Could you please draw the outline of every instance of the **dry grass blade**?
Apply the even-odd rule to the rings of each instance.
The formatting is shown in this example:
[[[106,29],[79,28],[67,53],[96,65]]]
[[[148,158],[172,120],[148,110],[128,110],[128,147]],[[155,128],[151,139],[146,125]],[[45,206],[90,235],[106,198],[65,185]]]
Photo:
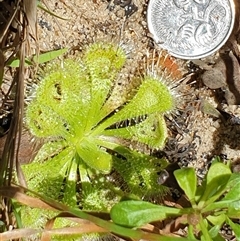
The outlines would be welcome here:
[[[55,229],[50,230],[46,230],[43,232],[42,233],[41,241],[50,241],[52,235],[59,235],[63,236],[72,235],[78,235],[90,233],[106,233],[106,230],[103,229],[93,224],[86,224],[84,225],[72,227],[67,227]]]
[[[26,195],[20,187],[16,187],[10,186],[7,187],[0,187],[0,195],[6,197],[10,199],[14,199],[21,203],[30,207],[37,208],[39,208],[51,210],[57,210],[38,198],[33,197]]]
[[[53,222],[54,222],[52,218],[47,224],[44,230],[42,229],[32,229],[28,228],[16,229],[11,231],[7,231],[3,233],[0,233],[0,239],[1,241],[5,241],[15,239],[26,238],[32,235],[41,234],[42,232],[42,236],[41,241],[46,241],[51,240],[51,236],[54,235],[69,235],[80,234],[93,233],[91,232],[97,233],[101,233],[106,232],[106,230],[99,227],[92,223],[82,220],[82,224],[80,226],[70,227],[65,227],[56,229],[52,229],[49,227],[53,224],[49,224]]]
[[[21,229],[17,229],[9,231],[3,232],[5,233],[0,233],[0,240],[3,241],[11,240],[15,239],[14,240],[27,237],[40,233],[42,231],[39,229],[32,229],[25,228]]]
[[[5,21],[4,20],[5,27],[4,25],[0,32],[0,43],[2,43],[4,38],[6,38],[6,35],[10,26],[11,25],[19,10],[19,7],[21,0],[18,0],[16,4],[15,3],[15,8],[11,8],[13,7],[7,5],[7,3],[3,2],[2,3],[2,4],[7,11],[8,9],[10,13],[10,17]],[[4,47],[3,45],[2,47]]]
[[[70,235],[77,234],[96,233],[106,233],[106,229],[104,229],[89,221],[82,219],[74,217],[72,214],[63,212],[48,221],[45,226],[44,232],[42,234],[41,241],[50,241],[52,235]],[[81,224],[78,226],[70,227],[66,227],[55,229],[53,229],[54,223],[57,218],[66,218],[70,220],[79,224]]]
[[[16,113],[17,117],[16,115],[17,123],[16,121],[17,128],[15,133],[17,134],[18,132],[18,141],[16,157],[16,166],[17,174],[19,181],[20,185],[27,186],[26,181],[20,167],[18,156],[21,139],[22,129],[23,118],[24,106],[24,80],[25,66],[24,68],[25,60],[25,47],[26,45],[24,41],[21,46],[20,53],[20,62],[18,79],[17,86],[17,91],[14,108],[14,114]],[[23,37],[26,37],[26,28],[25,31],[23,29]]]
[[[21,170],[18,158],[18,154],[21,142],[24,98],[24,77],[26,73],[24,63],[25,65],[25,53],[28,52],[28,47],[27,43],[29,36],[28,27],[32,28],[34,20],[36,24],[36,15],[34,19],[33,13],[29,13],[30,11],[34,11],[34,5],[36,9],[36,3],[26,7],[26,1],[22,0],[17,0],[10,3],[6,2],[0,2],[2,4],[0,9],[5,17],[9,15],[4,23],[0,37],[0,42],[3,52],[2,51],[3,56],[16,55],[19,57],[19,66],[13,74],[12,81],[8,80],[8,85],[14,87],[9,89],[9,91],[5,99],[11,95],[12,105],[12,115],[10,127],[6,139],[1,159],[0,172],[0,187],[10,187],[13,178],[13,174],[16,168],[19,183],[23,186],[27,186]],[[10,230],[13,226],[15,229],[18,225],[12,214],[13,210],[10,198],[6,197],[3,192],[1,196],[1,207],[0,214],[2,217],[3,224],[1,231]],[[8,13],[3,13],[5,8]],[[0,68],[4,70],[4,66]]]
[[[37,1],[27,0],[23,0],[23,4],[24,6],[25,12],[31,32],[33,36],[36,36],[36,31],[37,9]]]
[[[17,235],[24,234],[22,237],[36,233],[42,233],[42,240],[46,241],[51,239],[51,235],[61,235],[76,234],[80,234],[94,232],[102,232],[100,233],[106,232],[106,229],[102,228],[91,222],[80,218],[75,217],[74,215],[66,212],[61,212],[61,213],[48,221],[45,226],[45,230],[31,230],[35,232],[31,232],[28,235],[27,230],[22,229],[20,233],[13,234],[17,236]],[[54,205],[49,205],[40,199],[26,195],[21,187],[12,186],[10,187],[4,187],[0,188],[0,195],[7,197],[10,199],[14,199],[23,204],[29,207],[42,209],[53,210],[58,210],[58,208],[54,208]],[[81,225],[73,227],[66,227],[55,229],[53,229],[54,222],[58,218],[66,218]],[[8,236],[10,232],[8,233],[5,232],[4,235]],[[1,241],[1,235],[0,238]],[[5,240],[7,239],[2,239]]]
[[[0,168],[0,187],[5,186],[10,186],[12,179],[14,167],[16,142],[18,130],[19,116],[19,112],[15,104],[14,109],[14,111],[13,116],[8,134],[6,140],[3,151],[1,163]],[[1,214],[4,218],[5,230],[9,230],[11,226],[15,226],[15,222],[13,218],[11,216],[12,209],[11,202],[8,198],[3,198],[1,195],[1,205],[2,207]],[[13,81],[17,82],[19,74],[18,70],[14,77]],[[19,97],[15,96],[15,101]]]
[[[23,202],[30,207],[36,206],[36,202],[39,202],[40,209],[43,202],[46,206],[42,208],[53,209],[60,211],[60,214],[48,222],[44,230],[42,230],[43,238],[42,240],[46,241],[50,240],[50,235],[67,234],[71,232],[73,233],[80,234],[88,232],[92,232],[111,233],[119,237],[123,237],[129,240],[137,240],[144,239],[142,240],[163,241],[182,241],[187,240],[183,238],[170,235],[168,236],[163,236],[158,234],[146,232],[141,230],[135,229],[137,230],[127,228],[117,225],[112,222],[104,220],[95,216],[91,213],[86,212],[78,209],[67,206],[52,199],[41,195],[35,192],[19,186],[10,187],[11,192],[8,191],[9,187],[3,188],[0,189],[0,194],[8,195],[7,198],[13,198],[20,202]],[[61,217],[70,219],[80,224],[80,227],[70,228],[65,227],[58,229],[52,229],[54,222],[57,217],[59,218]],[[23,195],[22,191],[27,191],[39,198],[33,199],[29,204],[30,199]],[[42,202],[39,201],[40,198]]]
[[[1,86],[3,78],[4,73],[4,69],[5,57],[1,49],[0,50],[0,86]]]
[[[13,115],[8,135],[5,144],[2,157],[2,164],[0,168],[0,174],[1,178],[0,187],[5,185],[10,186],[12,179],[12,175],[15,159],[16,161],[16,166],[18,174],[18,177],[20,177],[19,181],[22,185],[26,186],[26,182],[21,174],[18,163],[17,154],[15,157],[15,153],[17,140],[18,137],[18,143],[20,144],[21,131],[22,127],[23,110],[24,90],[24,70],[25,48],[25,42],[22,42],[20,49],[20,64],[19,68],[16,73],[13,80],[16,84],[16,91],[14,103]],[[22,35],[25,37],[25,34]],[[18,154],[18,147],[17,152]]]

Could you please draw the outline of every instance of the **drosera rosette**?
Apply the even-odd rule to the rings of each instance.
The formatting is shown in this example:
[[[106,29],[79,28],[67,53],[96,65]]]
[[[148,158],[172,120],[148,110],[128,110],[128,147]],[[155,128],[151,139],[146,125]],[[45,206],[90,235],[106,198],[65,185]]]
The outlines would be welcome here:
[[[125,62],[125,54],[111,45],[99,45],[99,50],[95,51],[97,44],[89,48],[84,57],[84,63],[80,60],[69,60],[64,61],[63,66],[56,66],[44,79],[40,84],[37,90],[36,97],[30,104],[27,109],[26,116],[26,121],[32,134],[38,137],[43,137],[52,140],[66,140],[66,148],[74,148],[85,162],[90,166],[103,172],[108,172],[111,168],[111,156],[105,152],[92,141],[93,136],[91,136],[92,129],[103,119],[105,115],[101,108],[113,84],[114,77]],[[95,52],[95,62],[91,60],[92,56],[92,51]],[[95,159],[101,159],[101,161],[96,162]],[[103,62],[102,66],[99,68],[101,62]]]
[[[162,80],[163,76],[147,74],[142,77],[136,77],[136,81],[140,83],[134,91],[135,95],[127,95],[122,98],[128,100],[123,103],[118,102],[114,106],[114,98],[112,94],[119,74],[126,61],[126,55],[120,47],[110,43],[94,43],[88,47],[81,58],[71,58],[52,64],[36,90],[35,97],[26,108],[26,124],[33,136],[44,139],[45,143],[31,164],[22,167],[27,178],[30,189],[72,206],[76,206],[85,210],[98,211],[109,211],[112,205],[125,195],[133,193],[138,198],[154,195],[163,191],[157,182],[157,175],[167,164],[166,160],[153,157],[146,154],[142,148],[134,148],[143,146],[149,149],[163,149],[167,136],[167,129],[164,117],[165,113],[171,112],[175,107],[175,97],[168,86]],[[107,181],[106,175],[110,176],[112,170],[119,174],[126,184],[128,190],[123,190],[112,182]]]

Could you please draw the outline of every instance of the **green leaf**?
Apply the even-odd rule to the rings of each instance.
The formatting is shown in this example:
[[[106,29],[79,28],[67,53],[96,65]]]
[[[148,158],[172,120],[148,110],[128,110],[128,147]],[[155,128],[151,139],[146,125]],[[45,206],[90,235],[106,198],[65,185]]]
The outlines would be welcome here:
[[[15,68],[19,67],[20,61],[19,59],[10,59],[6,64],[6,66],[13,67],[14,68],[15,66]],[[25,66],[31,66],[32,64],[32,63],[29,59],[25,59]]]
[[[135,195],[139,197],[154,198],[162,197],[168,189],[167,187],[161,185],[157,182],[158,178],[158,173],[168,166],[168,161],[164,158],[158,158],[144,154],[140,152],[132,150],[119,144],[110,141],[96,139],[96,143],[101,146],[103,146],[112,151],[112,153],[116,153],[117,155],[113,154],[113,166],[115,170],[116,170],[126,183],[129,194]],[[118,158],[120,156],[123,158]]]
[[[33,56],[32,60],[36,63],[41,64],[45,63],[57,58],[58,57],[62,55],[68,51],[68,49],[66,48],[62,48],[64,49],[53,50]]]
[[[25,59],[25,66],[30,66],[34,64],[32,63],[42,64],[50,61],[54,59],[67,52],[68,50],[67,48],[63,48],[65,49],[53,50],[31,57]],[[19,67],[20,61],[19,59],[10,59],[6,64],[7,66],[12,67]]]
[[[201,219],[199,223],[199,226],[202,233],[201,240],[208,241],[212,241],[210,234],[208,230],[208,225],[207,220],[206,220],[201,217]]]
[[[53,145],[49,146],[48,144],[46,148],[51,148],[53,157],[51,161],[47,161],[41,160],[42,162],[36,159],[30,165],[28,164],[22,166],[24,173],[26,177],[29,188],[38,192],[46,196],[55,198],[56,199],[58,198],[61,192],[61,188],[63,184],[65,177],[66,171],[68,167],[69,163],[71,163],[73,157],[73,153],[71,148],[67,147],[60,152],[58,143],[52,143],[56,145],[55,149]],[[48,159],[50,152],[46,150],[48,154]],[[44,155],[42,156],[38,156],[38,158],[46,156]],[[44,149],[46,146],[41,147]]]
[[[33,100],[29,106],[26,112],[26,121],[28,126],[31,130],[32,134],[38,137],[53,137],[57,138],[63,135],[66,131],[65,124],[65,120],[56,113],[55,109],[51,108],[49,105]]]
[[[229,200],[234,201],[240,200],[240,182],[236,182],[238,183],[234,183],[236,184],[231,187],[231,188],[222,200],[223,201]]]
[[[202,207],[214,202],[216,200],[225,192],[228,182],[231,176],[231,172],[230,167],[222,163],[217,162],[213,164],[212,164],[207,174],[206,183],[206,187],[204,192],[200,199],[199,205],[199,208],[203,208]]]
[[[221,214],[217,216],[215,216],[211,215],[207,216],[207,218],[213,225],[217,225],[221,227],[225,221],[226,220],[226,216],[225,214]]]
[[[219,209],[226,209],[227,207],[227,213],[229,216],[231,212],[231,214],[234,218],[236,214],[237,216],[240,211],[240,202],[239,200],[235,201],[229,200],[225,200],[227,201],[219,201],[211,203],[210,203],[205,207],[202,209],[202,213],[207,212],[213,211]]]
[[[201,107],[200,105],[201,111],[205,114],[206,114],[219,118],[221,117],[221,113],[210,103],[207,100],[203,99],[201,101]]]
[[[174,108],[174,102],[173,97],[167,86],[158,80],[151,77],[145,77],[135,96],[120,110],[113,115],[100,125],[97,130],[102,132],[106,128],[114,124],[125,120],[134,118],[148,114],[149,115],[155,113],[162,113],[170,111]]]
[[[90,89],[87,77],[86,76],[85,69],[81,67],[81,62],[72,60],[66,60],[63,66],[61,66],[54,64],[50,67],[49,74],[41,81],[40,85],[37,89],[36,96],[28,106],[26,113],[26,121],[33,135],[40,137],[44,137],[61,136],[65,139],[70,138],[70,142],[74,137],[81,138],[85,130],[87,121],[91,121],[91,119],[86,119],[89,108],[90,96]]]
[[[122,49],[112,44],[100,43],[96,43],[91,45],[90,45],[85,54],[83,60],[86,70],[84,71],[88,74],[90,83],[90,96],[91,100],[89,103],[88,113],[86,115],[87,122],[86,129],[91,129],[99,123],[102,119],[106,117],[106,112],[102,109],[104,104],[111,93],[111,91],[115,83],[114,81],[119,71],[123,66],[126,60],[126,56]]]
[[[79,155],[87,165],[94,169],[98,170],[104,173],[109,173],[111,169],[112,165],[112,157],[111,155],[107,153],[94,143],[94,140],[91,140],[87,138],[83,138],[79,143],[80,144],[76,144],[76,148],[77,152]]]
[[[220,234],[220,232],[217,233],[217,231],[219,227],[212,227],[209,231],[209,233],[213,241],[225,241],[225,240]]]
[[[16,222],[18,226],[18,228],[23,228],[22,220],[21,218],[22,214],[21,209],[21,205],[13,199],[11,199],[11,203],[13,214],[14,212],[14,217],[16,220]],[[2,226],[2,222],[1,224],[2,221],[0,221],[0,226]],[[4,222],[3,223],[4,225]]]
[[[137,201],[132,200],[128,201],[124,201],[120,202],[113,206],[113,207],[110,212],[111,220],[112,218],[113,222],[119,225],[129,227],[138,227],[153,221],[162,220],[170,216],[181,215],[181,210],[179,209],[167,207],[146,202],[142,201]]]
[[[118,72],[123,66],[126,60],[126,55],[122,49],[120,47],[110,43],[102,43],[98,42],[100,43],[95,43],[89,46],[89,47],[86,51],[84,57],[84,61],[89,70],[92,77],[94,81],[98,79],[102,80],[114,78]],[[97,89],[99,83],[95,83],[98,84],[97,86],[93,86],[93,88]]]
[[[211,227],[208,232],[209,232],[210,237],[215,241],[216,239],[216,241],[220,240],[222,241],[226,240],[224,239],[220,236],[219,237],[219,232],[221,228],[222,227],[218,225],[214,225],[216,226]]]
[[[229,180],[227,185],[227,189],[230,189],[228,190],[232,189],[233,186],[237,185],[240,181],[240,173],[232,173],[232,174]]]
[[[227,222],[233,230],[235,234],[237,240],[239,241],[240,239],[240,225],[236,223],[232,222],[232,220],[228,218],[227,217]]]
[[[105,130],[102,134],[107,136],[111,136],[118,137],[131,140],[131,141],[135,141],[143,143],[147,145],[152,148],[160,149],[164,146],[166,138],[167,138],[167,129],[166,124],[164,118],[161,114],[152,114],[147,117],[142,122],[138,123],[133,126],[110,129]]]
[[[70,163],[69,163],[65,181],[64,186],[64,192],[62,193],[63,197],[63,203],[64,203],[72,207],[77,206],[76,189],[76,185],[78,178],[77,170],[78,168],[78,164],[76,158],[74,157]]]
[[[195,197],[197,186],[197,177],[194,169],[192,168],[183,168],[175,171],[174,170],[174,175],[180,187],[182,188],[192,204],[196,203],[195,202]]]
[[[91,96],[92,104],[97,107],[96,109],[100,110],[114,84],[114,80],[119,71],[123,66],[126,60],[126,56],[122,49],[112,44],[96,43],[90,46],[87,50],[84,56],[84,62],[86,66],[90,76],[91,80]],[[98,115],[99,117],[99,113],[95,113]],[[101,116],[102,118],[105,116]]]
[[[240,200],[236,200],[238,201],[230,202],[228,206],[227,213],[226,213],[229,218],[239,218],[240,216]]]
[[[126,183],[130,194],[136,195],[139,197],[145,196],[143,197],[153,199],[163,196],[167,192],[168,188],[159,184],[157,181],[159,176],[156,173],[161,172],[166,165],[166,160],[162,159],[159,159],[152,157],[139,153],[133,151],[128,155],[123,153],[124,160],[114,158],[114,167],[121,176]],[[119,150],[114,150],[119,153]]]
[[[221,177],[227,175],[228,179],[227,177],[226,180],[230,180],[229,179],[231,175],[231,168],[230,170],[229,166],[219,162],[215,162],[217,163],[213,163],[210,167],[207,174],[207,185],[208,185],[214,180],[215,180],[216,177]]]

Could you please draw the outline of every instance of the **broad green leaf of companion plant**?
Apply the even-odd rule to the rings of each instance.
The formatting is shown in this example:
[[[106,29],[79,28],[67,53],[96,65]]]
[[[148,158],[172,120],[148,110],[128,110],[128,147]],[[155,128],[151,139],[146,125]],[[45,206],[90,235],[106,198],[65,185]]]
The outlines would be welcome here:
[[[168,215],[181,215],[182,213],[181,209],[180,209],[169,207],[158,205],[147,202],[141,201],[130,200],[128,201],[124,201],[117,203],[119,204],[114,205],[110,212],[111,218],[116,224],[128,227],[139,227],[150,222],[167,219]]]
[[[199,208],[203,208],[201,207],[206,206],[211,203],[212,203],[220,197],[226,190],[227,185],[232,173],[230,167],[220,162],[217,162],[212,164],[207,174],[205,181],[205,189],[201,197],[200,198],[199,205],[198,203]]]
[[[33,135],[51,141],[58,142],[64,140],[64,144],[63,149],[71,148],[73,157],[77,154],[89,167],[104,173],[109,173],[112,166],[112,155],[105,151],[111,149],[111,143],[118,138],[130,141],[138,142],[153,148],[163,148],[167,134],[166,127],[163,117],[164,113],[171,111],[174,107],[173,97],[168,87],[155,77],[145,76],[137,90],[135,96],[119,106],[118,102],[114,111],[108,110],[105,104],[112,91],[119,73],[126,60],[126,56],[121,48],[112,44],[97,43],[88,47],[82,59],[69,59],[59,64],[53,64],[44,78],[39,85],[36,91],[35,97],[28,106],[26,113],[26,123]],[[143,120],[137,121],[132,125],[124,125],[120,128],[116,127],[119,123],[134,120],[140,118]],[[114,145],[112,151],[117,152]]]
[[[174,172],[174,176],[175,176],[177,181],[179,185],[184,191],[192,205],[196,204],[195,203],[195,197],[197,186],[197,177],[194,169],[192,168],[184,168],[177,170]]]
[[[113,222],[119,225],[134,228],[156,221],[160,221],[172,217],[177,217],[182,216],[182,223],[188,225],[188,237],[194,240],[217,240],[221,241],[225,239],[221,235],[220,230],[225,223],[231,227],[235,234],[237,240],[240,240],[240,225],[235,221],[239,219],[240,212],[239,189],[239,173],[231,173],[230,165],[219,162],[213,162],[208,172],[205,177],[205,182],[199,185],[204,185],[201,189],[197,186],[197,181],[196,174],[193,168],[185,168],[180,170],[176,170],[174,174],[179,185],[183,190],[191,202],[191,207],[171,207],[153,204],[140,200],[123,200],[113,206],[110,212],[111,218]],[[193,198],[196,194],[200,196],[200,199]],[[197,194],[198,189],[201,190],[201,195]]]

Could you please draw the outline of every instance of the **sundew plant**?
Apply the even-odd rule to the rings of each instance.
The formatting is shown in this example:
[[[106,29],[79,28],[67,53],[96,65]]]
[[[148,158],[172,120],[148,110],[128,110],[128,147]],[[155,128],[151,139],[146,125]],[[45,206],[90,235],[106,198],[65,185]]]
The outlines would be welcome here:
[[[29,188],[67,204],[87,210],[102,211],[109,211],[113,204],[120,200],[124,195],[133,195],[137,198],[159,194],[165,189],[157,183],[157,175],[167,164],[166,160],[146,155],[140,148],[134,149],[134,144],[152,149],[163,149],[167,135],[167,131],[164,114],[173,110],[175,106],[173,95],[167,85],[156,75],[146,74],[141,77],[136,77],[140,83],[132,95],[117,92],[123,98],[116,98],[116,92],[113,93],[120,72],[126,61],[126,55],[120,47],[113,44],[95,43],[88,47],[82,57],[78,59],[67,59],[62,62],[58,62],[49,66],[44,77],[36,90],[35,96],[26,109],[26,124],[33,136],[43,139],[45,143],[32,163],[24,166],[23,168],[29,184]]]

